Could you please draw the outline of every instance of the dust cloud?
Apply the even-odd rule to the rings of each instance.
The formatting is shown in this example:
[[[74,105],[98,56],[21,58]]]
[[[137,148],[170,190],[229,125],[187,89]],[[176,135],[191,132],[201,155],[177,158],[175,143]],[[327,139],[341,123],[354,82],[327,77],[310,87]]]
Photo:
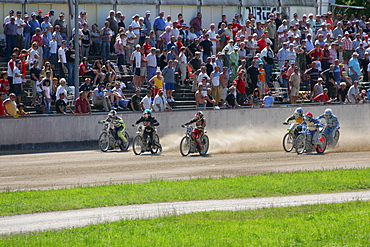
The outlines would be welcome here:
[[[258,128],[249,129],[246,127],[235,128],[227,131],[221,130],[208,130],[207,135],[209,136],[210,144],[209,153],[232,153],[265,152],[274,152],[279,151],[284,152],[282,145],[282,141],[287,126],[282,126],[281,128],[275,129],[256,129]],[[340,130],[340,138],[338,144],[335,148],[328,148],[326,152],[349,152],[370,151],[370,141],[368,137],[370,134],[370,130],[342,128]],[[162,137],[161,141],[164,151],[179,151],[179,147],[181,139],[184,135],[184,133],[180,133],[176,134],[172,134]]]

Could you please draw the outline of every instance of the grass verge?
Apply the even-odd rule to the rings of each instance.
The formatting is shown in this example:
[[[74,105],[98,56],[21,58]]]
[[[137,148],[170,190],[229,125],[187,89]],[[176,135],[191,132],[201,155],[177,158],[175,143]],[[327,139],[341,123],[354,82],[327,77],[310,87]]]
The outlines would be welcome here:
[[[145,220],[128,220],[59,231],[1,236],[0,245],[9,247],[16,246],[123,246],[306,246],[368,246],[370,239],[369,230],[370,214],[369,210],[370,202],[352,202],[348,203],[319,205],[311,205],[295,207],[276,208],[234,212],[215,211]]]
[[[210,179],[195,179],[187,181],[154,181],[147,183],[112,185],[108,185],[93,187],[82,187],[67,189],[40,191],[29,191],[7,192],[0,193],[0,216],[55,211],[110,206],[163,202],[216,199],[244,198],[255,197],[276,196],[353,191],[365,190],[370,188],[370,169],[363,169],[339,170],[265,174],[254,176],[243,176],[231,178]]]

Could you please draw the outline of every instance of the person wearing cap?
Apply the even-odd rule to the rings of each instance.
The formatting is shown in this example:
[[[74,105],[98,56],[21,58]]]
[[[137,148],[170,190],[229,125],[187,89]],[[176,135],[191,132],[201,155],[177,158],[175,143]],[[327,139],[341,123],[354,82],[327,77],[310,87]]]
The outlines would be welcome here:
[[[90,31],[88,29],[88,25],[87,23],[83,23],[83,29],[81,31],[83,35],[81,42],[81,52],[83,57],[88,57],[91,45],[92,44]],[[56,29],[59,26],[55,26]]]
[[[138,43],[135,47],[135,51],[133,52],[132,53],[130,57],[130,62],[133,68],[134,79],[133,82],[135,88],[140,87],[141,72],[140,71],[143,59],[143,55],[141,52],[141,47]]]
[[[36,29],[41,27],[40,24],[36,18],[36,13],[32,12],[31,15],[31,21],[30,19],[29,23],[31,27],[31,37],[36,33]]]
[[[132,16],[132,21],[130,25],[132,26],[132,30],[136,37],[138,37],[134,40],[134,44],[132,45],[137,46],[135,45],[139,44],[139,43],[141,35],[141,31],[144,30],[145,32],[144,26],[143,19],[141,20],[142,26],[139,21],[140,20],[140,16],[138,14],[134,14],[136,15]],[[144,37],[145,33],[143,33],[142,37]]]
[[[230,79],[233,80],[238,76],[237,69],[238,71],[239,61],[239,48],[238,46],[234,46],[229,56],[230,58],[231,77]]]
[[[59,26],[60,29],[59,30],[60,34],[62,38],[62,40],[66,40],[67,38],[67,23],[65,19],[64,13],[60,13],[59,18],[54,21],[54,28],[56,28],[56,26]]]
[[[26,13],[24,16],[24,21],[25,25],[23,31],[24,42],[23,49],[29,50],[28,49],[30,48],[31,32],[31,26],[29,22],[29,17]]]
[[[104,64],[109,58],[110,47],[110,43],[112,38],[112,31],[109,26],[110,25],[109,21],[105,21],[104,26],[101,30],[100,33],[100,37],[102,41],[102,50],[101,48],[102,60]],[[127,34],[126,35],[127,37]]]
[[[79,29],[82,29],[82,24],[84,23],[88,23],[87,16],[87,15],[86,11],[82,10],[82,12],[81,10],[78,18],[78,25]]]
[[[290,22],[290,25],[294,25],[293,26],[297,23],[299,23],[298,14],[296,13],[293,14],[293,18]]]
[[[10,58],[11,54],[13,50],[17,45],[17,31],[18,27],[16,23],[15,25],[15,18],[16,17],[12,16],[9,22],[5,24],[4,29],[4,33],[6,40],[6,45],[5,54],[6,58]]]
[[[18,28],[17,29],[17,45],[15,45],[19,48],[23,48],[23,34],[24,28],[26,25],[22,18],[22,13],[21,11],[17,11],[16,13],[15,24],[16,24]]]
[[[202,26],[202,13],[200,12],[198,12],[196,16],[197,17],[195,17],[191,20],[189,24],[190,24],[191,27],[194,27],[194,31],[198,38],[201,34]]]
[[[299,67],[296,66],[294,69],[294,72],[290,75],[289,79],[290,93],[290,103],[295,105],[299,96],[300,87],[301,81],[301,75]]]
[[[330,99],[335,99],[337,96],[337,86],[338,86],[335,80],[335,65],[333,64],[331,64],[329,68],[321,73],[320,75],[323,79],[325,81],[325,85],[328,89],[328,94]]]
[[[153,29],[155,32],[157,43],[157,48],[162,49],[163,44],[162,41],[161,36],[164,32],[166,27],[166,24],[164,18],[164,12],[160,12],[158,16],[155,20],[153,24]]]
[[[154,97],[153,106],[153,111],[165,111],[167,107],[171,112],[173,110],[164,96],[164,92],[163,89],[159,89],[158,92],[158,94]]]
[[[280,48],[277,54],[277,58],[279,67],[282,67],[287,59],[288,59],[288,52],[287,47],[288,49],[288,43],[284,42],[286,43],[283,43],[282,48]]]
[[[41,26],[41,23],[44,21],[43,18],[44,20],[43,11],[42,9],[38,9],[37,13],[38,13],[36,17],[36,18],[38,21]]]
[[[140,95],[141,91],[138,87],[136,90],[135,88],[135,93],[131,96],[130,101],[128,105],[128,108],[135,112],[141,111],[141,106],[140,104],[141,100],[142,100]]]
[[[9,13],[9,15],[4,18],[3,27],[4,27],[6,23],[10,22],[10,18],[13,17],[14,17],[14,10],[10,10]]]
[[[162,71],[162,74],[164,78],[165,87],[167,99],[168,102],[175,102],[175,100],[173,98],[172,93],[174,89],[175,81],[175,74],[174,61],[170,60],[169,59],[168,64]]]
[[[361,69],[360,64],[358,59],[358,55],[360,55],[356,52],[355,51],[352,55],[352,57],[348,62],[349,77],[350,77],[352,81],[358,81],[361,74]]]
[[[339,21],[333,31],[333,38],[336,39],[337,39],[339,35],[343,36],[344,32],[343,34],[343,25],[341,21]]]
[[[351,38],[349,36],[349,32],[347,31],[345,31],[344,38],[342,39],[343,45],[343,57],[345,65],[347,62],[348,64],[348,60],[351,58],[353,50],[353,46]]]
[[[41,24],[41,29],[42,31],[47,30],[47,33],[46,34],[48,39],[51,40],[52,38],[52,33],[54,30],[54,29],[50,22],[49,21],[49,16],[50,15],[46,14],[45,13],[44,20]]]
[[[314,86],[317,82],[319,77],[320,71],[316,68],[317,64],[313,61],[310,66],[310,68],[306,70],[304,74],[305,74],[306,77],[309,77],[309,81],[310,89],[311,93],[312,93]]]
[[[203,48],[203,62],[206,62],[207,58],[211,56],[212,54],[213,44],[209,39],[209,33],[205,34],[204,39],[203,41],[198,44]]]
[[[264,64],[264,68],[266,72],[266,83],[270,83],[270,77],[272,73],[274,54],[273,50],[271,48],[271,42],[269,41],[266,42],[266,47],[261,51],[261,55],[260,57],[262,60]],[[288,57],[289,59],[289,56]]]
[[[43,32],[43,38],[44,44],[42,48],[43,50],[43,52],[42,59],[43,57],[42,64],[45,64],[46,61],[49,60],[51,55],[50,50],[50,40],[48,38],[47,32],[49,32],[45,29]]]
[[[150,18],[151,13],[148,9],[145,14],[144,21],[144,23],[146,27],[146,36],[149,36],[151,31],[152,31],[152,26],[151,22],[149,18]]]

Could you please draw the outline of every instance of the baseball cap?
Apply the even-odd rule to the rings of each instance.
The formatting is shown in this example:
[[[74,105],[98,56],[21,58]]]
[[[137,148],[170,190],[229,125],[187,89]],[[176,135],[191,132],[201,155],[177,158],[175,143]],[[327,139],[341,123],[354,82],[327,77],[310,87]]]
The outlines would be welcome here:
[[[43,11],[42,9],[38,9],[39,14],[40,12],[44,12]]]

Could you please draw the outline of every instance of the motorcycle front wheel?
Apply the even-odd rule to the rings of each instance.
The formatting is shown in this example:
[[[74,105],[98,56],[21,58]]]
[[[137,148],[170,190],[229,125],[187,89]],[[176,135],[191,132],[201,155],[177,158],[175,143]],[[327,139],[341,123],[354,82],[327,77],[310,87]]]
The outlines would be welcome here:
[[[209,139],[207,135],[204,135],[202,138],[202,142],[203,150],[199,151],[200,155],[206,155],[208,151],[209,147]]]
[[[153,137],[152,144],[150,148],[151,153],[154,154],[159,153],[157,152],[162,150],[160,149],[162,149],[159,141],[159,136],[156,134],[154,134]]]
[[[289,132],[285,134],[283,138],[283,147],[286,152],[291,152],[294,147],[294,137],[292,133],[290,132]]]
[[[294,146],[296,150],[297,154],[301,154],[304,153],[304,152],[306,148],[306,139],[304,134],[299,134],[296,138],[294,144]]]
[[[190,136],[185,136],[181,139],[180,146],[180,153],[183,155],[181,156],[185,156],[189,155],[189,154],[191,150],[191,141],[189,137]]]
[[[121,142],[120,147],[121,151],[127,151],[129,147],[130,142],[129,140],[129,136],[127,132],[125,132],[124,135],[127,141],[125,143]]]
[[[108,133],[104,132],[102,133],[101,134],[99,138],[99,148],[102,150],[100,151],[106,152],[108,151],[110,146],[110,142]]]
[[[143,143],[142,138],[141,136],[136,136],[133,141],[132,148],[133,146],[133,151],[136,155],[140,155],[142,152],[142,147]]]
[[[327,145],[327,139],[325,135],[323,134],[322,134],[319,139],[319,141],[323,144],[317,145],[316,146],[316,150],[318,154],[321,154],[325,152]]]
[[[336,130],[334,134],[333,140],[333,144],[332,142],[331,147],[335,147],[337,144],[339,140],[340,134],[339,130]]]

